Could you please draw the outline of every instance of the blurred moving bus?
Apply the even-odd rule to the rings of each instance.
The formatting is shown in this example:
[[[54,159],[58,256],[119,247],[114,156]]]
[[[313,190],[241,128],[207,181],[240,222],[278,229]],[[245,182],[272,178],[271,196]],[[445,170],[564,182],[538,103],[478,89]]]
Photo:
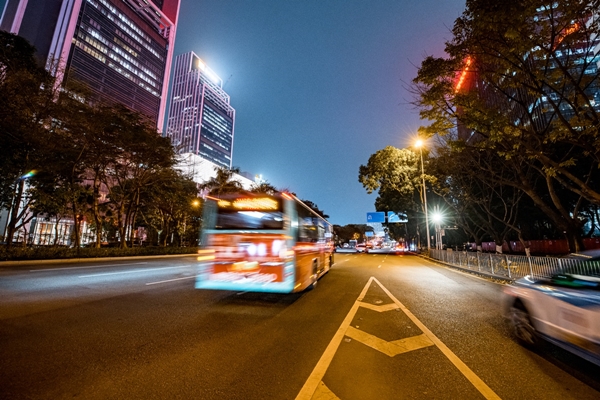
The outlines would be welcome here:
[[[224,194],[218,198],[208,196],[204,208],[203,226],[199,254],[199,271],[195,287],[199,289],[212,289],[244,291],[290,293],[300,291],[314,287],[321,276],[328,272],[333,263],[332,225],[291,194],[283,193],[272,195],[249,193]]]

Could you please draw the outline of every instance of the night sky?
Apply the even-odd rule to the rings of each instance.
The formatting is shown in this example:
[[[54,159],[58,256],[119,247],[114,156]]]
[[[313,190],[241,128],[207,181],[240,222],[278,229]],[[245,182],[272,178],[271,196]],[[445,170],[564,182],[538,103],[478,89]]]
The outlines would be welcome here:
[[[313,0],[295,1],[273,0],[252,1],[236,0],[182,0],[174,54],[193,51],[222,78],[236,112],[233,165],[253,174],[258,174],[279,189],[287,188],[299,197],[313,202],[330,217],[330,222],[341,225],[366,223],[366,213],[374,210],[376,194],[368,195],[358,180],[359,165],[367,163],[369,156],[386,146],[407,147],[421,123],[417,111],[410,103],[412,96],[407,89],[424,57],[428,55],[443,56],[444,41],[451,39],[451,28],[464,9],[465,0]]]
[[[225,90],[231,97],[231,104],[236,110],[233,165],[252,174],[259,174],[278,189],[288,189],[303,199],[312,201],[329,216],[330,222],[341,225],[366,223],[366,213],[374,210],[376,194],[368,195],[358,180],[359,165],[367,163],[369,156],[386,146],[407,147],[421,123],[418,113],[410,103],[412,96],[408,88],[423,58],[429,55],[442,56],[445,41],[450,39],[453,22],[464,10],[464,0],[201,0],[182,0],[175,46],[175,55],[194,50],[225,83]],[[6,0],[0,0],[1,10]]]

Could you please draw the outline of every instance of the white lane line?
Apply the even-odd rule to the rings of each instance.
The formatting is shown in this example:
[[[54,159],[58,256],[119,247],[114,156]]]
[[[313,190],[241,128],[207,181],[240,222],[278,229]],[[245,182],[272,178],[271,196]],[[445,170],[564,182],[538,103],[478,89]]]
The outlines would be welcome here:
[[[162,270],[172,269],[183,268],[189,268],[189,266],[177,266],[173,267],[168,267],[154,268],[142,269],[127,271],[123,271],[107,273],[94,274],[86,275],[79,276],[79,278],[95,277],[104,276],[116,275],[123,274],[136,273],[153,271]]]
[[[486,399],[496,399],[500,400],[500,397],[489,387],[461,360],[436,336],[419,320],[399,301],[393,296],[389,290],[382,285],[376,278],[371,277],[394,302],[423,332],[442,352],[455,366],[473,385]]]
[[[177,278],[166,280],[155,282],[146,283],[146,285],[153,285],[158,284],[171,282],[176,281],[189,279],[196,278],[196,276],[189,276],[187,277]]]
[[[51,268],[43,269],[31,270],[28,272],[42,272],[49,271],[68,270],[83,269],[100,268],[118,266],[126,266],[133,265],[148,264],[148,262],[140,262],[136,263],[115,264],[101,265],[90,266],[80,267],[69,267]]]
[[[296,400],[310,400],[315,392],[327,370],[350,324],[360,305],[360,303],[364,297],[374,277],[371,277],[363,289],[361,293],[335,334],[315,367],[296,398]]]

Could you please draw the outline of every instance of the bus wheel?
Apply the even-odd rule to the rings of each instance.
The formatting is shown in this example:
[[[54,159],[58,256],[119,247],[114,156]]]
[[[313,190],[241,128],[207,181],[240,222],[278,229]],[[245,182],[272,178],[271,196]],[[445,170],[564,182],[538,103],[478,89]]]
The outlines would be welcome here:
[[[318,263],[315,259],[315,261],[313,261],[313,266],[312,270],[313,274],[312,275],[313,281],[307,288],[307,290],[312,290],[317,286],[318,278]]]

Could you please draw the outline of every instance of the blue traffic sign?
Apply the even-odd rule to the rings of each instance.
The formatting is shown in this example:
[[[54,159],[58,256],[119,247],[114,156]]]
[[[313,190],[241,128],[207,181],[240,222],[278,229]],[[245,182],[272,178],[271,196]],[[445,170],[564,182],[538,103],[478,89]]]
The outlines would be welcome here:
[[[406,216],[397,214],[395,212],[389,211],[388,210],[387,215],[388,223],[406,223],[408,220]]]
[[[381,223],[385,222],[385,212],[368,212],[367,215],[367,223]]]

